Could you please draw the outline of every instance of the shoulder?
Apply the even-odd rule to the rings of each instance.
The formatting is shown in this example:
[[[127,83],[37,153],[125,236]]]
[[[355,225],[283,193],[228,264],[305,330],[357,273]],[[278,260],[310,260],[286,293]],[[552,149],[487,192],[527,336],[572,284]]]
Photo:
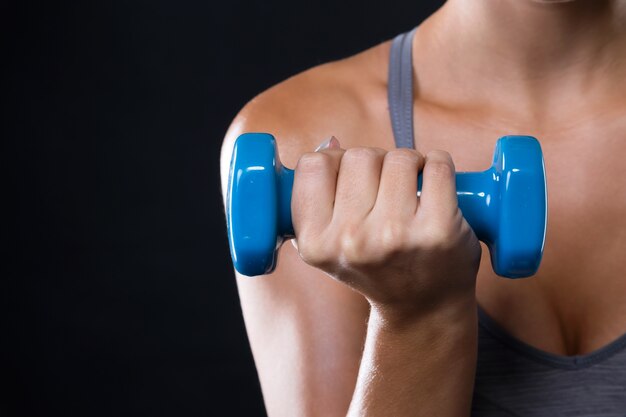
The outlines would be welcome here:
[[[344,147],[359,144],[371,146],[361,132],[374,132],[388,115],[386,98],[388,59],[390,41],[386,41],[350,57],[316,66],[293,76],[266,90],[250,100],[239,112],[230,125],[223,142],[221,156],[222,172],[228,167],[234,142],[239,135],[246,132],[266,132],[274,135],[278,143],[281,159],[288,167],[294,167],[301,154],[312,151],[323,141],[332,135],[338,136]]]

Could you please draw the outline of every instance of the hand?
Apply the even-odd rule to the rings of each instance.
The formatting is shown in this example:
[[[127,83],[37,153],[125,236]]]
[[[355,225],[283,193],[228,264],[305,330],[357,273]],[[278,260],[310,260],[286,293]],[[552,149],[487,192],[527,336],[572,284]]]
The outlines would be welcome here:
[[[400,319],[475,301],[475,280],[480,260],[481,248],[477,238],[458,207],[455,183],[455,168],[449,153],[442,151],[431,151],[425,157],[413,149],[395,149],[388,152],[382,149],[361,147],[343,150],[334,137],[318,151],[302,155],[296,167],[292,199],[292,216],[299,254],[304,261],[360,292],[377,312],[386,317]],[[423,170],[422,196],[417,197],[417,176]]]

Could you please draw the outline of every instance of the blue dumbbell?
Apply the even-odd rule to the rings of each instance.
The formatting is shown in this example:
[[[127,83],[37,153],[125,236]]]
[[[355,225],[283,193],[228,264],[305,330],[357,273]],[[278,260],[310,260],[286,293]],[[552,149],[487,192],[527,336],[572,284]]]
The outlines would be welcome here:
[[[497,140],[492,167],[482,172],[460,172],[456,174],[457,197],[461,211],[479,239],[486,243],[489,248],[494,272],[501,276],[512,278],[526,277],[534,274],[538,268],[542,257],[547,223],[547,196],[543,156],[539,142],[531,136],[506,136]],[[272,272],[276,266],[277,252],[284,240],[294,235],[291,216],[291,200],[294,171],[283,167],[280,162],[274,137],[266,133],[244,133],[236,140],[231,162],[226,209],[229,243],[235,268],[243,275],[254,276]],[[421,192],[421,175],[418,175],[418,192]]]

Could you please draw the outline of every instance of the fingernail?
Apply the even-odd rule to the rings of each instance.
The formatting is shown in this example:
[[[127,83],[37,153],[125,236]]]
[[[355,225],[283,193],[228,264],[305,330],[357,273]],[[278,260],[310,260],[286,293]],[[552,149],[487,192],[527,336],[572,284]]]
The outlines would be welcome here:
[[[316,152],[329,148],[331,142],[334,137],[334,136],[322,142],[315,150],[315,152]]]
[[[315,152],[326,149],[340,148],[340,144],[337,138],[333,135],[328,139],[321,143],[315,150]]]

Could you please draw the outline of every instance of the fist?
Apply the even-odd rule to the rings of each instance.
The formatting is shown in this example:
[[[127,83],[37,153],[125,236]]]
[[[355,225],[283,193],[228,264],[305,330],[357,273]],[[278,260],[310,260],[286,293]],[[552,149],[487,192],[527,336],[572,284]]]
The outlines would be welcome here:
[[[292,216],[298,251],[303,261],[360,292],[374,308],[406,314],[416,314],[474,298],[475,280],[480,260],[481,248],[477,238],[458,207],[455,182],[455,168],[449,153],[442,151],[431,151],[425,156],[413,149],[396,149],[389,151],[377,148],[359,147],[344,150],[334,137],[323,149],[302,155],[296,167],[292,199]],[[422,191],[418,196],[417,179],[422,172]]]

